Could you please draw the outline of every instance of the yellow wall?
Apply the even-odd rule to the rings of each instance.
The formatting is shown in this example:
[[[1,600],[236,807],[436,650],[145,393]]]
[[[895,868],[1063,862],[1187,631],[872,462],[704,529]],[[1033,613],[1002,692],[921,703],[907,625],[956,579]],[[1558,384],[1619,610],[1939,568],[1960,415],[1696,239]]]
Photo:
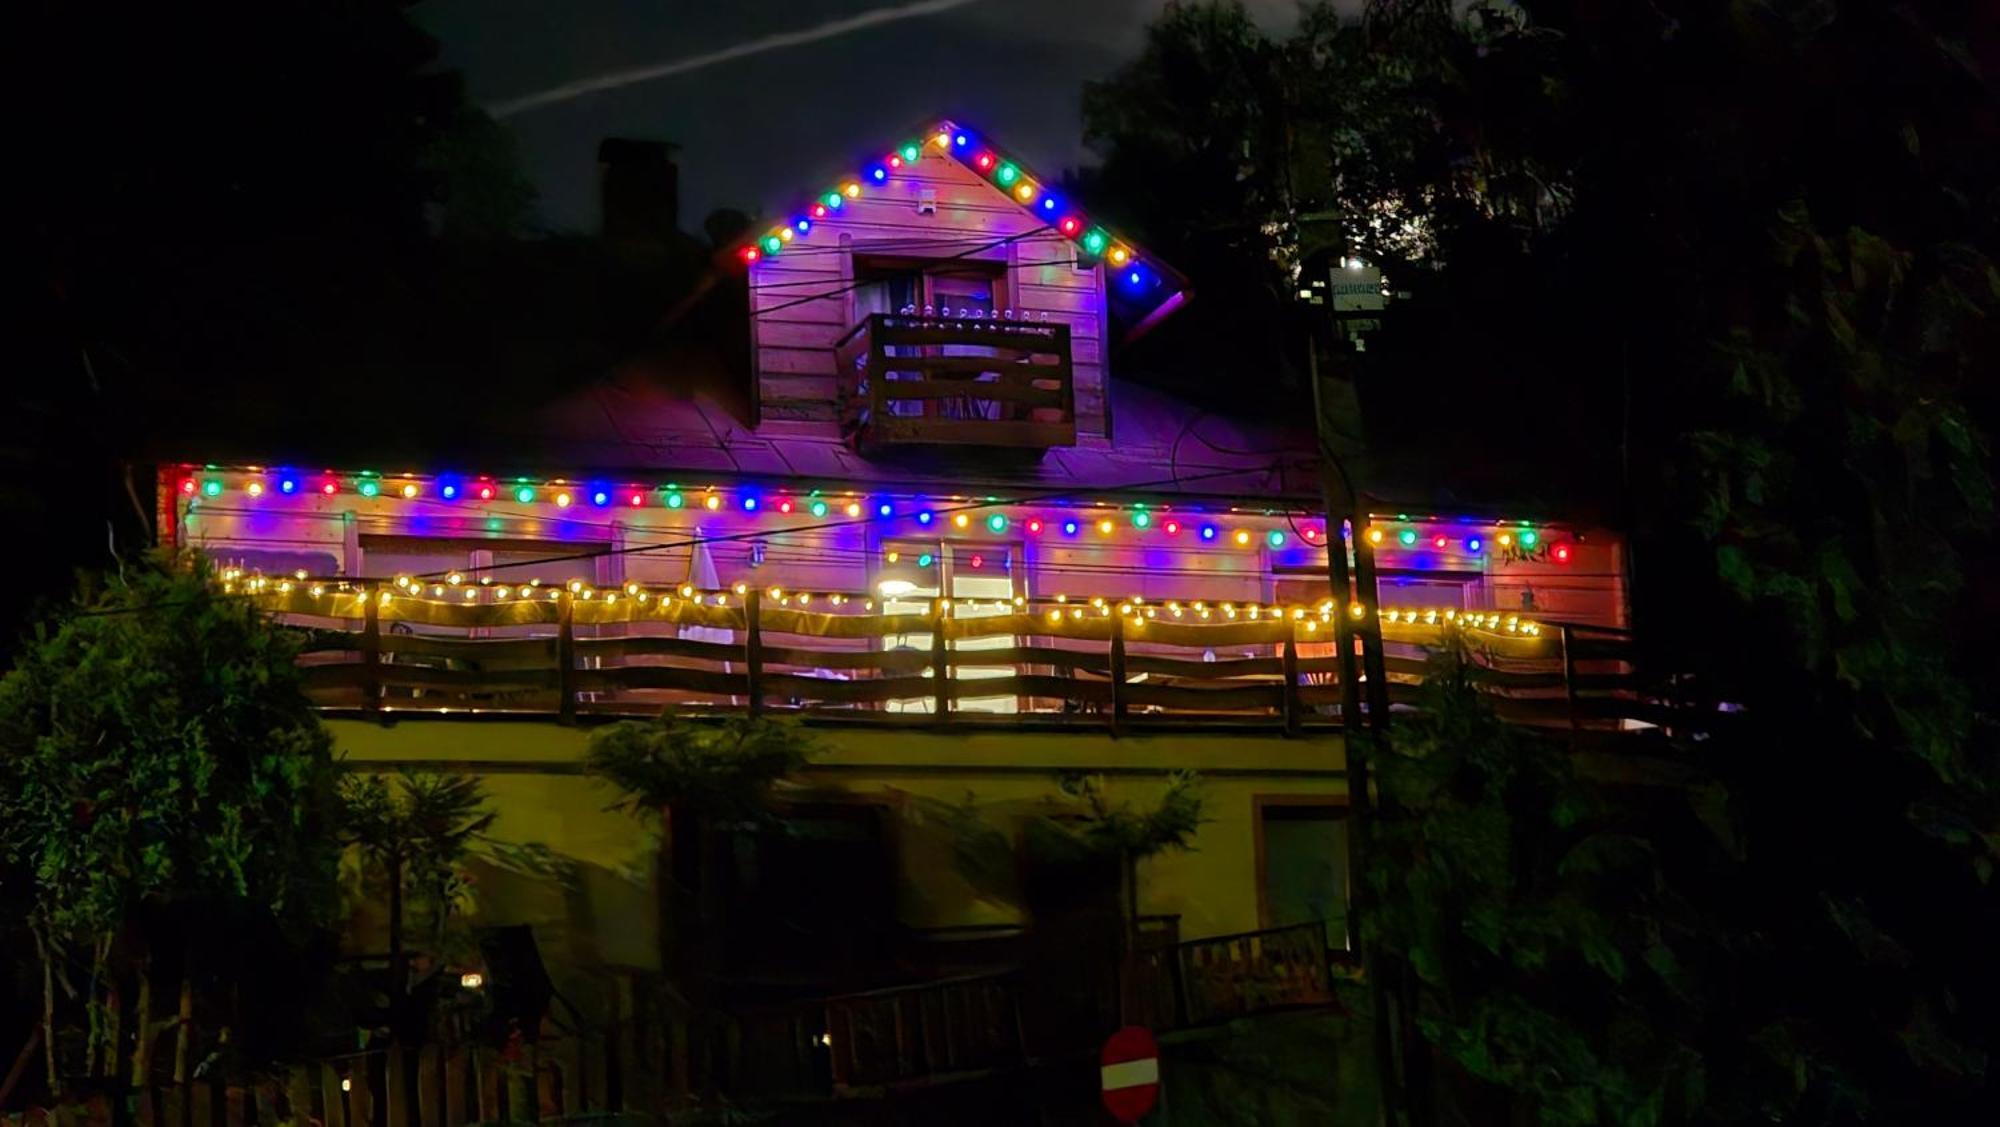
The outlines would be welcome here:
[[[1204,819],[1192,850],[1154,857],[1140,866],[1140,912],[1179,914],[1186,939],[1258,928],[1253,798],[1264,795],[1310,795],[1338,800],[1345,792],[1341,743],[1335,735],[1289,740],[1276,735],[1204,732],[1144,734],[1114,740],[1101,732],[891,729],[832,724],[810,728],[823,746],[801,785],[893,805],[903,881],[898,904],[903,923],[916,927],[1026,922],[1010,896],[979,893],[956,869],[940,813],[971,796],[986,823],[1007,833],[1031,812],[1060,809],[1056,776],[1067,770],[1100,775],[1107,800],[1144,807],[1157,800],[1172,769],[1194,768],[1203,779]],[[539,723],[436,719],[404,719],[390,726],[350,720],[329,721],[338,747],[352,766],[440,765],[478,772],[500,815],[493,832],[508,841],[539,843],[581,864],[582,886],[566,897],[496,873],[484,876],[493,894],[480,897],[486,922],[533,922],[547,954],[636,967],[651,966],[656,948],[650,878],[656,842],[643,823],[608,807],[620,797],[612,788],[580,773],[590,729]]]

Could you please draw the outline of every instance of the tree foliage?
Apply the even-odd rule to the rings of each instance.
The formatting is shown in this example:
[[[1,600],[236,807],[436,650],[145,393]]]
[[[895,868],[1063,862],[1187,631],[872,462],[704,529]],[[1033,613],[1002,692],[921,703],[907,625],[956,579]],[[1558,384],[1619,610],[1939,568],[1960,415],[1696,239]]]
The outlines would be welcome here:
[[[89,973],[88,1005],[102,1003],[91,991],[117,992],[118,978],[145,974],[146,960],[157,944],[206,953],[198,969],[222,999],[236,981],[256,982],[256,963],[230,964],[227,954],[269,937],[301,947],[328,921],[335,905],[334,780],[329,739],[301,692],[294,642],[247,604],[218,593],[200,568],[159,558],[83,586],[72,605],[35,628],[0,687],[0,852],[32,882],[30,925],[52,977],[68,982],[77,970]]]
[[[1366,871],[1375,907],[1363,920],[1368,936],[1407,962],[1421,986],[1414,1017],[1426,1038],[1466,1073],[1521,1096],[1537,1122],[1552,1124],[1650,1124],[1683,1119],[1706,1099],[1703,1061],[1690,1036],[1700,1017],[1684,960],[1720,936],[1666,881],[1644,809],[1579,776],[1563,743],[1500,721],[1476,690],[1456,641],[1432,660],[1419,709],[1397,726],[1374,758],[1381,810]]]
[[[1060,781],[1060,797],[1041,821],[1077,854],[1132,860],[1188,848],[1201,823],[1204,804],[1199,774],[1189,769],[1171,772],[1157,801],[1141,808],[1131,802],[1113,803],[1104,793],[1102,777],[1084,774],[1065,775]]]
[[[797,725],[760,718],[736,717],[712,724],[693,721],[667,714],[649,722],[623,721],[598,730],[591,736],[587,770],[610,781],[628,796],[620,804],[636,812],[657,812],[674,806],[720,820],[760,817],[772,784],[804,766],[815,752],[814,743]]]
[[[1461,1065],[1526,1098],[1541,1118],[1940,1122],[1992,1118],[1996,979],[1984,954],[2000,944],[2000,766],[1995,763],[1990,433],[2000,293],[2000,104],[1990,78],[2000,49],[1991,20],[1960,4],[1835,2],[1457,5],[1436,0],[1382,0],[1356,22],[1316,4],[1287,37],[1213,57],[1284,58],[1285,80],[1245,89],[1266,102],[1188,115],[1188,127],[1279,118],[1287,128],[1240,132],[1255,165],[1236,197],[1239,230],[1264,229],[1273,272],[1315,241],[1311,216],[1330,213],[1343,251],[1382,265],[1402,294],[1363,354],[1346,358],[1371,440],[1362,485],[1406,500],[1476,501],[1606,518],[1632,534],[1634,612],[1648,669],[1683,673],[1678,692],[1720,712],[1705,737],[1671,746],[1694,781],[1635,809],[1625,793],[1537,771],[1541,757],[1489,726],[1402,736],[1444,750],[1389,762],[1400,788],[1430,768],[1468,790],[1421,788],[1407,813],[1423,831],[1431,922],[1385,920],[1425,967],[1431,1032]],[[1562,962],[1534,971],[1536,933],[1570,888],[1556,860],[1597,831],[1632,838],[1627,886],[1597,891],[1559,912]],[[1659,974],[1626,928],[1679,919],[1672,975]],[[1501,877],[1509,926],[1468,935],[1457,913]],[[1098,141],[1112,167],[1157,148],[1122,115]],[[1491,426],[1411,428],[1440,403]],[[1499,774],[1464,738],[1527,760]],[[1190,43],[1202,20],[1178,10],[1160,28]],[[1592,799],[1567,823],[1555,798],[1575,788]],[[1595,994],[1629,1007],[1636,1026],[1588,1005]],[[1601,916],[1616,941],[1585,958]],[[1157,363],[1175,356],[1170,327],[1159,333]]]

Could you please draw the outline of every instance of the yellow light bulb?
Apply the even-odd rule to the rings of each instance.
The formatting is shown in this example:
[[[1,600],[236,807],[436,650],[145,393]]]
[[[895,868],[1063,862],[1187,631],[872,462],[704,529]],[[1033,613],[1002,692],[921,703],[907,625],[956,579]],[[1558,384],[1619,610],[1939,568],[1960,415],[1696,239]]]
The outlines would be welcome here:
[[[402,485],[401,491],[403,498],[414,498],[418,492],[418,488],[414,483]]]
[[[1246,530],[1239,530],[1234,533],[1235,543],[1239,546],[1247,546],[1251,541],[1250,533]]]
[[[861,512],[861,506],[857,503],[850,502],[845,508],[845,515],[850,518],[856,518],[860,516]]]
[[[711,494],[705,498],[704,503],[705,507],[711,511],[719,509],[721,502],[718,496]]]
[[[941,149],[949,149],[951,142],[951,137],[949,133],[940,131],[932,139],[934,144]]]
[[[1097,527],[1100,534],[1108,535],[1113,531],[1114,525],[1112,521],[1108,519],[1104,519],[1099,522]]]
[[[858,182],[848,182],[842,186],[841,191],[847,198],[857,198],[862,188]]]
[[[1111,261],[1117,265],[1123,265],[1130,257],[1129,251],[1122,247],[1114,247],[1110,252],[1109,256]]]
[[[794,232],[792,228],[788,226],[780,229],[777,234],[781,241],[788,242],[792,240],[794,236]]]
[[[556,497],[556,502],[559,507],[568,507],[572,502],[572,496],[567,492],[559,492]]]
[[[953,521],[954,526],[962,529],[968,527],[969,523],[969,516],[962,512],[954,516]]]
[[[1023,202],[1029,202],[1034,199],[1037,189],[1032,183],[1024,181],[1017,188],[1015,192],[1017,199]]]
[[[1379,545],[1383,539],[1383,532],[1379,529],[1372,528],[1367,532],[1367,537],[1370,543]]]

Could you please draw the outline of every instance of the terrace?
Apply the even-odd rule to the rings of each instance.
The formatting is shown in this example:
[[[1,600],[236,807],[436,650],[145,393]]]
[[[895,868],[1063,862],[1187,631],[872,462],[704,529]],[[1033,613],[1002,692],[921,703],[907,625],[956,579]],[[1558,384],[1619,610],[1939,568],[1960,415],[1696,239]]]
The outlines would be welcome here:
[[[302,660],[308,693],[321,709],[351,714],[424,713],[582,717],[691,713],[787,713],[880,725],[1055,725],[1121,731],[1151,727],[1223,726],[1297,732],[1343,724],[1335,606],[1047,599],[876,599],[865,595],[735,587],[728,589],[507,585],[446,579],[274,578],[225,572],[225,582],[308,636]],[[1390,608],[1379,610],[1390,705],[1415,705],[1432,655],[1450,639],[1461,639],[1473,680],[1503,715],[1526,724],[1605,731],[1670,721],[1673,702],[1639,675],[1625,631],[1536,621],[1509,612]]]

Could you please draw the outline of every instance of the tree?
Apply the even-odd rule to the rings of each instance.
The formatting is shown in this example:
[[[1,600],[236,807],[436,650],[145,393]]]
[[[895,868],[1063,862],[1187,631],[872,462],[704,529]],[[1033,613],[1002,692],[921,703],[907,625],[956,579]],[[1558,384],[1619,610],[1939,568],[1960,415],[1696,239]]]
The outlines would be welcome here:
[[[32,875],[30,929],[41,969],[47,1081],[59,1092],[57,987],[80,1004],[89,1029],[82,1072],[93,1077],[115,1078],[130,1002],[133,1083],[146,1081],[153,1042],[163,1026],[178,1023],[174,1076],[191,1074],[196,1007],[220,1015],[225,1029],[250,1017],[238,985],[262,985],[261,972],[304,948],[329,921],[335,898],[331,743],[302,694],[294,642],[247,603],[218,592],[200,565],[155,559],[83,585],[72,604],[38,626],[0,686],[0,855]],[[156,958],[179,967],[178,1017],[156,1026],[151,1000]]]
[[[660,893],[663,963],[676,973],[676,985],[687,1004],[684,1027],[695,1085],[705,1097],[714,1095],[722,1033],[713,991],[717,950],[711,939],[725,935],[718,896],[719,868],[724,859],[717,838],[727,826],[770,817],[768,801],[774,784],[803,767],[817,751],[816,743],[796,724],[753,717],[734,717],[711,724],[664,714],[652,722],[622,721],[592,734],[585,769],[608,781],[625,794],[619,805],[633,815],[663,824]]]
[[[1119,901],[1129,945],[1138,922],[1137,865],[1140,860],[1171,850],[1187,850],[1202,821],[1203,800],[1199,775],[1190,769],[1171,772],[1157,802],[1144,810],[1128,802],[1114,805],[1104,795],[1102,777],[1079,774],[1066,775],[1059,780],[1060,805],[1032,826],[1029,839],[1047,850],[1052,842],[1061,841],[1065,851],[1081,857],[1100,856],[1116,860],[1121,886]]]
[[[1408,964],[1409,980],[1399,981],[1404,1011],[1447,1061],[1517,1101],[1511,1109],[1471,1096],[1462,1118],[1558,1124],[1649,1124],[1684,1121],[1703,1104],[1704,1065],[1692,1038],[1702,1013],[1690,985],[1686,959],[1723,937],[1668,885],[1657,854],[1670,820],[1579,775],[1563,742],[1501,721],[1481,695],[1463,638],[1452,637],[1430,662],[1419,709],[1403,718],[1374,758],[1381,810],[1364,878],[1372,886],[1374,910],[1363,920],[1369,936]],[[1418,1108],[1435,1093],[1412,1092]]]
[[[1681,692],[1711,709],[1702,738],[1671,745],[1694,781],[1674,793],[1697,827],[1580,782],[1609,819],[1646,843],[1660,884],[1704,921],[1678,950],[1691,1002],[1618,994],[1664,1031],[1692,1004],[1700,1086],[1684,1115],[1713,1121],[1991,1118],[1996,986],[1983,952],[1999,942],[2000,780],[1993,740],[1992,490],[1988,448],[2000,257],[2000,110],[1991,81],[1995,27],[1954,4],[1597,5],[1558,1],[1465,8],[1436,0],[1376,2],[1358,24],[1317,5],[1281,47],[1291,73],[1272,108],[1292,123],[1294,181],[1339,221],[1347,252],[1382,265],[1404,293],[1365,352],[1340,362],[1358,384],[1370,446],[1361,485],[1411,502],[1464,500],[1606,517],[1633,535],[1634,606],[1647,668],[1682,673]],[[1603,972],[1527,976],[1496,954],[1448,981],[1475,999],[1512,986],[1539,1012],[1572,1020]],[[1549,856],[1580,831],[1527,809],[1509,814],[1519,856]],[[1595,1076],[1638,1082],[1655,1058],[1614,1036],[1596,1047]],[[1301,224],[1246,187],[1242,206],[1262,215],[1277,262]],[[1473,833],[1494,801],[1426,808],[1437,833]],[[1577,1059],[1553,1043],[1514,1039],[1544,1056],[1519,1074],[1576,1076]],[[1438,402],[1491,426],[1426,428],[1401,425]],[[1562,887],[1540,876],[1513,889],[1531,905]],[[1459,951],[1467,940],[1443,905],[1431,905]],[[1568,1095],[1539,1090],[1543,1116]]]
[[[498,815],[484,806],[485,797],[478,777],[437,772],[406,772],[397,776],[395,788],[381,775],[349,774],[340,784],[341,820],[344,844],[358,848],[363,857],[379,867],[386,893],[391,1011],[398,1011],[409,990],[409,974],[405,935],[406,902],[412,895],[430,917],[426,937],[429,950],[437,957],[447,957],[447,928],[464,882],[459,869]]]

